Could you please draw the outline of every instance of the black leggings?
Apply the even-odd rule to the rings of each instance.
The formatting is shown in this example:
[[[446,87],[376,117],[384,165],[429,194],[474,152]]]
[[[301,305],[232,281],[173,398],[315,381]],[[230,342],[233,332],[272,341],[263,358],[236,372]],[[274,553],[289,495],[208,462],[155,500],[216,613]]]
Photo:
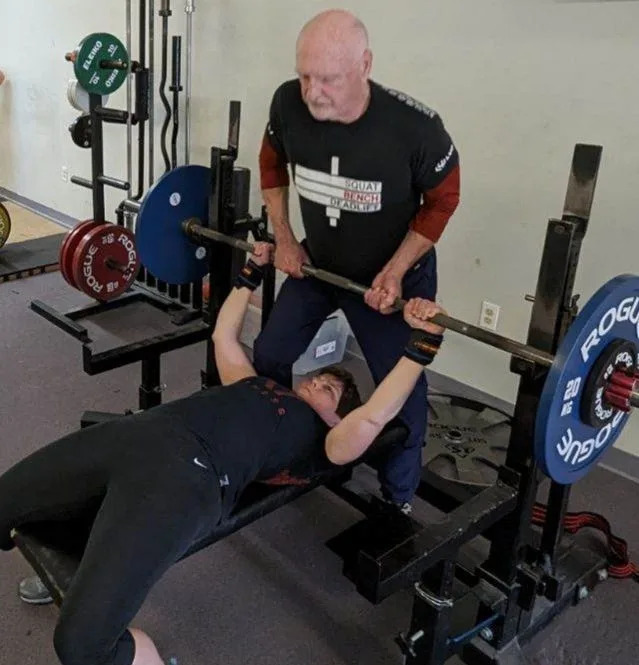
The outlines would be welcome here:
[[[14,526],[35,521],[72,519],[93,506],[99,506],[80,565],[64,599],[54,637],[55,650],[63,665],[130,665],[134,657],[134,643],[128,628],[154,583],[197,541],[204,537],[218,524],[222,512],[219,480],[197,439],[172,417],[147,412],[78,431],[49,445],[26,458],[0,477],[0,548],[8,550],[14,546],[9,533]]]

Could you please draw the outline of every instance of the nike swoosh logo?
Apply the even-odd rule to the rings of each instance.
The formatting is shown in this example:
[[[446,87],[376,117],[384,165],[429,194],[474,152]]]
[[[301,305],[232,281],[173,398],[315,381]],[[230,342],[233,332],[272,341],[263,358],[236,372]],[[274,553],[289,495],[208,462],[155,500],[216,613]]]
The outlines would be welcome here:
[[[208,469],[208,467],[204,464],[196,457],[192,459],[195,465],[202,467],[200,468]]]

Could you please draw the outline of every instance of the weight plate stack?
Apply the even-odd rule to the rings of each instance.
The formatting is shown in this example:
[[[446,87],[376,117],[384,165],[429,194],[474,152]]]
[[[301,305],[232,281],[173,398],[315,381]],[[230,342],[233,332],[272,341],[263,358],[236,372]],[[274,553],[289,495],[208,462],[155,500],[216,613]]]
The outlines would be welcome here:
[[[428,426],[423,458],[422,482],[456,499],[475,494],[495,483],[499,466],[504,463],[510,437],[512,418],[509,414],[480,402],[454,395],[433,393],[428,395]]]

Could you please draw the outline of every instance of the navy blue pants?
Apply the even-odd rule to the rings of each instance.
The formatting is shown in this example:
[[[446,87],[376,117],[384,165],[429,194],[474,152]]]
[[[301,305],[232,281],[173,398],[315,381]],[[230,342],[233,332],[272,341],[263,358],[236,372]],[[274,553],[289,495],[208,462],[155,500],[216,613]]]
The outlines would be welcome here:
[[[326,318],[337,309],[342,309],[361,348],[376,385],[380,383],[400,358],[411,331],[400,312],[384,315],[367,306],[362,297],[313,278],[299,279],[288,277],[282,286],[266,326],[254,343],[254,364],[258,374],[267,376],[290,388],[292,380],[292,365],[306,349]],[[387,498],[400,502],[411,501],[419,482],[421,467],[421,456],[426,426],[427,382],[423,375],[398,416],[411,431],[405,445],[391,452],[378,472],[383,495]],[[421,297],[434,300],[437,288],[436,256],[434,248],[421,258],[405,275],[402,286],[403,298]]]

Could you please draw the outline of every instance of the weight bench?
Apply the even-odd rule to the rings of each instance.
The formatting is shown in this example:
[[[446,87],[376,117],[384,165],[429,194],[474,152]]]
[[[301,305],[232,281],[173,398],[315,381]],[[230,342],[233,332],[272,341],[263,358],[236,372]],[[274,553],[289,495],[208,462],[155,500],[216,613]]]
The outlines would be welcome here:
[[[406,440],[407,428],[397,419],[387,425],[363,457],[355,463],[324,472],[305,485],[275,486],[260,482],[254,482],[247,487],[230,516],[219,524],[208,536],[194,544],[181,559],[183,559],[224,538],[294,500],[321,485],[338,487],[350,479],[354,467],[361,463],[375,464],[376,459],[384,452]],[[55,603],[60,606],[82,557],[95,513],[86,517],[60,522],[52,521],[24,524],[12,530],[12,537],[17,547],[48,589]]]

